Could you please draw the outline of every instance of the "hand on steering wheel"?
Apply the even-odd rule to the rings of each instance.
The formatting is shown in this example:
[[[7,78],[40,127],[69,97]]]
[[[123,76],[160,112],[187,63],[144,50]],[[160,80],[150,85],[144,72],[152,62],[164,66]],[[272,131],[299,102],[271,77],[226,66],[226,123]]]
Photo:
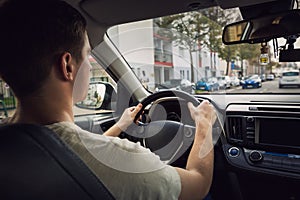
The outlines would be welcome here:
[[[192,144],[194,139],[195,130],[194,126],[184,124],[180,122],[173,121],[167,120],[161,120],[157,121],[152,121],[139,126],[133,125],[128,128],[126,132],[127,134],[137,138],[142,138],[145,146],[155,153],[159,155],[161,159],[167,163],[171,163],[178,159],[182,155],[187,151]],[[161,98],[168,97],[175,97],[186,100],[187,102],[191,102],[194,106],[198,106],[201,102],[193,96],[185,92],[179,91],[167,90],[155,93],[147,97],[141,102],[142,106],[141,110],[136,114],[135,121],[136,121],[142,113],[146,106],[157,100]]]

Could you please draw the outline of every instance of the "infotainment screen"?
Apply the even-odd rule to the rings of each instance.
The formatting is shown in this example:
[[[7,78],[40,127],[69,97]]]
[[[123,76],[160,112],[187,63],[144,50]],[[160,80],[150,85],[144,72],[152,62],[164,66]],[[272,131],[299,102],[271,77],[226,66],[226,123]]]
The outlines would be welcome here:
[[[280,146],[291,147],[296,148],[300,148],[300,119],[294,118],[257,118],[257,124],[259,128],[256,130],[260,130],[256,134],[258,137],[258,143],[261,144]]]

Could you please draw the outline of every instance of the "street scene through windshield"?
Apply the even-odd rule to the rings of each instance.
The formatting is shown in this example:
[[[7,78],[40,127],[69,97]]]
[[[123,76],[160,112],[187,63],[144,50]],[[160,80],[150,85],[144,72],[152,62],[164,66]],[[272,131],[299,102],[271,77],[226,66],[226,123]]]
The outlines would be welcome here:
[[[108,32],[109,37],[123,55],[136,75],[146,88],[153,92],[169,89],[186,91],[193,94],[210,93],[296,93],[300,92],[299,85],[297,80],[289,80],[291,84],[286,84],[286,87],[281,87],[282,74],[289,71],[299,71],[299,65],[295,62],[279,62],[277,52],[274,52],[272,42],[265,44],[240,44],[227,46],[222,43],[222,27],[231,22],[241,19],[239,11],[234,9],[225,11],[215,6],[214,8],[174,15],[116,26],[110,29]],[[279,39],[279,43],[285,42]]]
[[[125,59],[144,87],[153,92],[171,89],[184,91],[191,94],[220,93],[258,94],[267,93],[300,93],[299,62],[279,62],[278,52],[274,51],[274,45],[272,41],[265,44],[247,44],[225,45],[222,41],[222,32],[225,25],[241,19],[240,11],[236,9],[223,10],[218,7],[157,18],[114,26],[108,30],[108,37]],[[3,108],[0,117],[4,118],[14,112],[17,103],[13,93],[8,85],[0,78],[0,102]],[[116,89],[116,84],[106,72],[104,68],[98,64],[94,58],[90,56],[89,60],[92,66],[90,73],[90,80],[92,84],[98,81],[103,81],[109,83]],[[93,94],[89,94],[85,102],[91,102],[98,97]],[[286,45],[286,41],[279,37],[277,46]],[[240,34],[236,29],[231,38]],[[299,40],[294,43],[297,49],[300,44]]]

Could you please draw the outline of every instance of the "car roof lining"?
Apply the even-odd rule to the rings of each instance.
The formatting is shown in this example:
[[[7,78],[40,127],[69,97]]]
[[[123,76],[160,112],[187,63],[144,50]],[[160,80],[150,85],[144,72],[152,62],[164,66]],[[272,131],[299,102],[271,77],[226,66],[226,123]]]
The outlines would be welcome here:
[[[243,19],[249,19],[265,15],[275,13],[282,12],[293,8],[294,2],[294,0],[279,0],[275,2],[274,1],[270,2],[266,2],[261,4],[246,6],[240,8],[240,12],[241,12]]]

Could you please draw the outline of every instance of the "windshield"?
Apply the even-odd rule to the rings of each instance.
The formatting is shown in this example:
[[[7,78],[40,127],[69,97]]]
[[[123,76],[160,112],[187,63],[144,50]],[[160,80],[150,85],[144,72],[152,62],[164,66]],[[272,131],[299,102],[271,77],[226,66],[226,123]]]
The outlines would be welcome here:
[[[258,79],[258,75],[253,75],[248,78],[246,79]]]
[[[299,72],[285,72],[281,75],[284,76],[299,76]]]
[[[241,19],[239,11],[235,9],[225,11],[218,7],[213,8],[168,16],[115,26],[108,30],[108,35],[144,86],[151,92],[155,92],[167,88],[179,90],[184,90],[180,81],[184,79],[191,82],[190,87],[193,94],[214,92],[231,93],[299,93],[298,82],[291,87],[280,82],[283,75],[287,75],[283,71],[299,70],[298,62],[279,62],[275,54],[279,54],[273,50],[273,42],[268,42],[267,47],[269,50],[267,54],[261,55],[261,44],[240,44],[227,46],[222,43],[221,36],[223,27],[228,23]],[[204,89],[198,89],[194,87],[199,82],[207,81],[209,82],[213,81],[212,77],[218,78],[213,91],[209,91]],[[255,85],[244,85],[244,80],[251,78],[257,81]],[[269,63],[260,63],[259,61],[261,56],[268,57]],[[278,39],[279,46],[284,40]]]

